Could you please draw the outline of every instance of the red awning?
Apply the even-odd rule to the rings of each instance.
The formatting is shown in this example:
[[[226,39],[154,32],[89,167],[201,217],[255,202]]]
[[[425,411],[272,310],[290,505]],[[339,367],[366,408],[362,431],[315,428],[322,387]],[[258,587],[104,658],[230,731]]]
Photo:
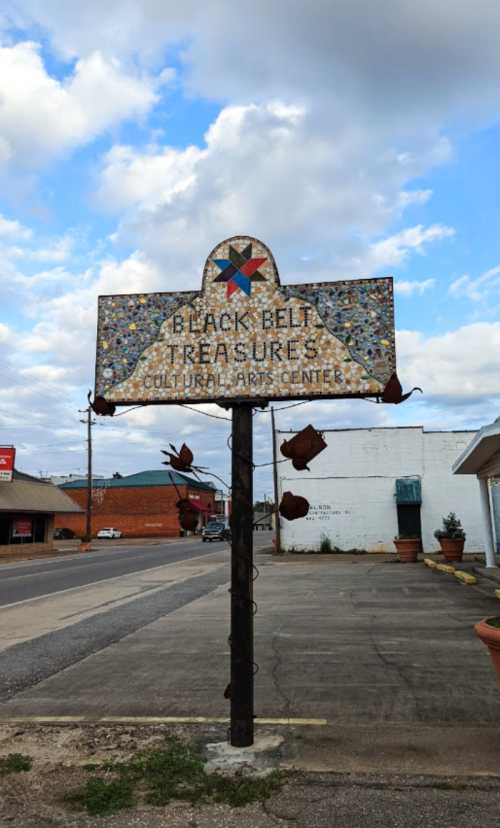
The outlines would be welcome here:
[[[213,511],[209,508],[198,504],[192,500],[189,501],[191,507],[196,511],[207,513]]]

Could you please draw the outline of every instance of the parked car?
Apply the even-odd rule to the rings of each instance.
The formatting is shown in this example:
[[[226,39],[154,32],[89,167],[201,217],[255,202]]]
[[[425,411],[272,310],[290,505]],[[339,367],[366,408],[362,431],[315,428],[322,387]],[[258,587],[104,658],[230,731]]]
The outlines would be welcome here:
[[[121,538],[122,536],[122,532],[115,528],[109,527],[111,528],[103,528],[97,532],[97,538],[110,538],[108,539]]]
[[[217,521],[211,521],[202,529],[202,538],[203,542],[217,540],[230,540],[230,531],[223,522]]]
[[[73,539],[75,536],[75,532],[69,528],[64,527],[62,528],[55,528],[53,537],[57,540],[62,539]]]

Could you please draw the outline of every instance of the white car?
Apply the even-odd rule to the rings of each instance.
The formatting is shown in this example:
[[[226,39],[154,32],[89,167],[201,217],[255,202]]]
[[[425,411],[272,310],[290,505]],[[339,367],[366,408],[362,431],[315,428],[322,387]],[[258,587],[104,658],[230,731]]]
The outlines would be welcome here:
[[[104,528],[98,531],[97,538],[108,538],[112,539],[117,538],[121,538],[123,533],[119,530],[111,527],[112,528]]]

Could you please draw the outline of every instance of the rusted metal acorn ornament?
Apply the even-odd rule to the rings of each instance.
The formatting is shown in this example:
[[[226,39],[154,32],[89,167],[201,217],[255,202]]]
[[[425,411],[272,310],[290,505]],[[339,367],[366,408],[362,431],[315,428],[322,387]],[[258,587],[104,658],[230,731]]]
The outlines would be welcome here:
[[[318,432],[312,425],[308,425],[289,440],[283,441],[280,450],[283,456],[292,460],[292,464],[295,469],[300,471],[305,470],[309,470],[308,463],[327,447],[327,445],[323,437],[322,433]]]
[[[289,521],[305,517],[308,513],[309,509],[309,503],[306,498],[296,495],[289,491],[288,491],[283,494],[279,507],[279,512],[283,517]]]

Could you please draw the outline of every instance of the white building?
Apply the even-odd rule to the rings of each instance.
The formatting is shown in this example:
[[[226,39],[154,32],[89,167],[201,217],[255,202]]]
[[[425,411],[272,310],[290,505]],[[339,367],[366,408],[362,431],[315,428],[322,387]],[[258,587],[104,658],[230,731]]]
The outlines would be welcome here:
[[[283,549],[318,549],[323,537],[327,536],[333,545],[343,549],[395,552],[393,538],[399,534],[421,534],[424,551],[431,552],[440,549],[433,530],[441,527],[443,517],[453,510],[460,519],[467,536],[465,551],[484,551],[484,538],[478,487],[474,478],[453,476],[452,465],[469,444],[475,431],[428,431],[418,427],[329,430],[322,432],[328,447],[310,463],[310,471],[296,472],[291,463],[278,463],[279,500],[285,490],[306,497],[311,505],[307,517],[293,521],[281,520],[281,543]],[[280,444],[296,432],[277,431],[276,436],[278,458]]]
[[[487,566],[496,566],[496,555],[500,553],[500,416],[493,423],[482,428],[474,436],[453,466],[454,474],[464,475],[476,475],[479,485],[479,492],[482,512],[483,534]]]

